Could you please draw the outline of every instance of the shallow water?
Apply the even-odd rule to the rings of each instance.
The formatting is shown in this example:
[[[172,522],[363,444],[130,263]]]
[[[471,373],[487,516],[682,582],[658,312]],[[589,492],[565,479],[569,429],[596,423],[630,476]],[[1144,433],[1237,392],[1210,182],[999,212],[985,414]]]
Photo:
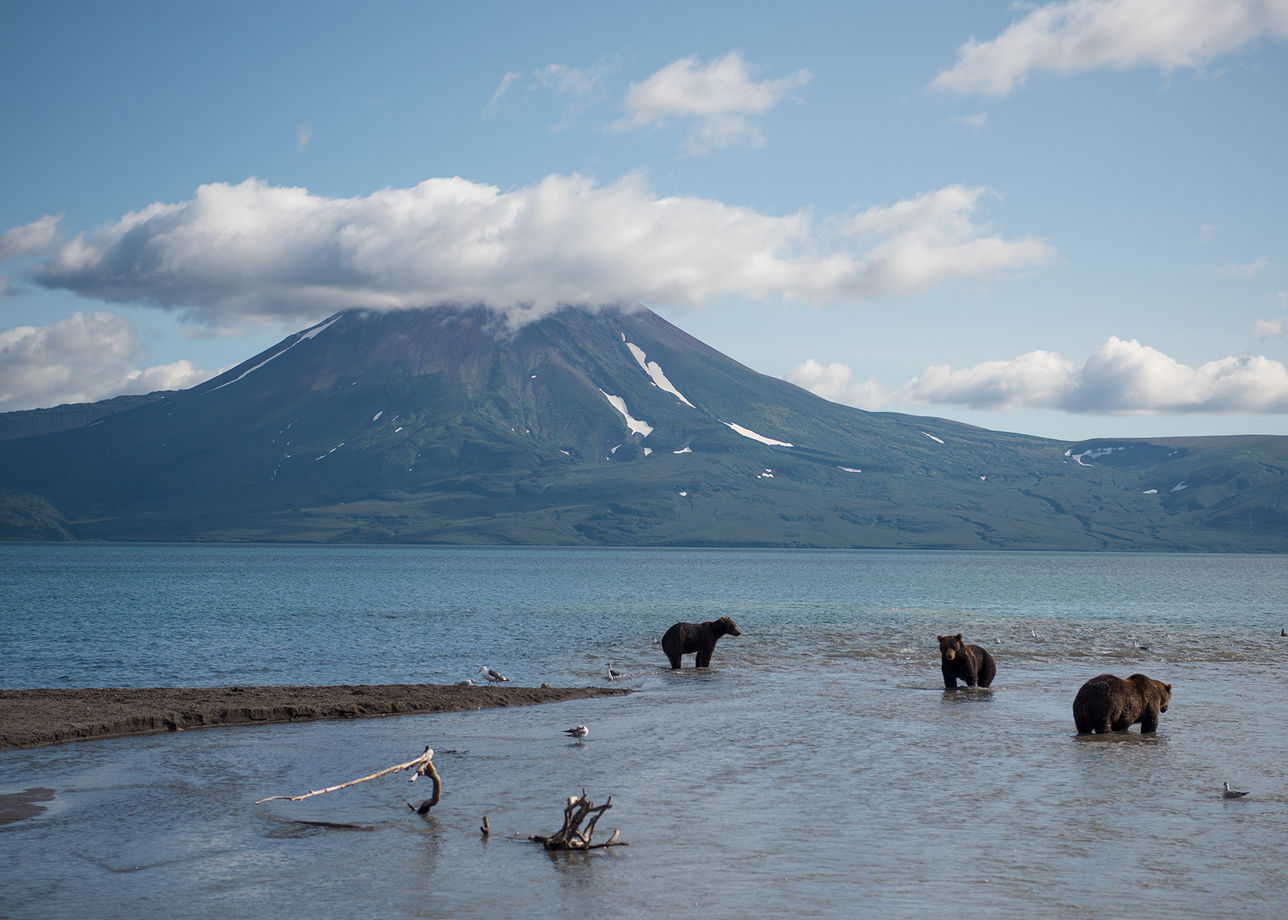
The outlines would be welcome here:
[[[197,731],[0,753],[0,795],[45,786],[56,792],[41,815],[0,827],[0,915],[17,917],[290,916],[408,917],[703,914],[919,917],[1282,917],[1288,907],[1280,868],[1288,815],[1288,741],[1282,727],[1288,561],[1282,557],[637,550],[0,546],[3,686],[458,681],[488,663],[522,683],[601,683],[608,660],[626,673],[632,697],[479,712]],[[1069,706],[1081,681],[1103,672],[1143,672],[1175,684],[1175,698],[1156,735],[1075,736]],[[585,789],[596,803],[613,796],[597,839],[619,827],[629,847],[552,857],[524,838],[557,829],[565,797]],[[730,614],[744,633],[721,640],[710,671],[668,671],[656,640],[671,622]],[[445,797],[426,820],[406,809],[429,793],[399,775],[298,803],[253,801],[341,782],[416,756],[433,745]],[[999,676],[990,691],[943,690],[934,636],[951,630],[992,650]],[[560,729],[584,721],[592,731],[584,743],[569,742]],[[1219,796],[1225,780],[1251,793],[1237,802]]]

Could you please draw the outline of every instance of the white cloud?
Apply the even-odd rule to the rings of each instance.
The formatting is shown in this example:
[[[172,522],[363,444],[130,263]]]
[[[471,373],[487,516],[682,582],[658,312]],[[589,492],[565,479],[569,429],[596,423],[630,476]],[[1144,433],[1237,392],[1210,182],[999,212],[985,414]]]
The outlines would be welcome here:
[[[989,228],[973,220],[981,199],[992,194],[988,188],[953,185],[887,206],[873,206],[845,222],[842,231],[874,243],[867,255],[863,280],[866,296],[876,296],[884,291],[923,291],[953,279],[975,275],[979,266],[989,266],[988,271],[1016,271],[1048,261],[1055,253],[1044,241],[1033,239],[1007,241],[989,233]]]
[[[511,71],[503,76],[484,109],[484,115],[495,118],[502,110],[504,101],[520,90],[529,93],[539,91],[550,92],[567,100],[558,129],[565,127],[587,107],[604,98],[606,79],[619,68],[616,59],[605,58],[588,67],[577,67],[556,63],[542,66],[529,71]]]
[[[786,373],[784,379],[828,400],[868,410],[879,410],[893,403],[895,398],[893,393],[885,390],[873,377],[861,382],[852,382],[852,371],[849,366],[838,362],[823,365],[813,359],[809,359]]]
[[[885,390],[872,382],[850,384],[851,369],[841,363],[824,367],[811,359],[788,373],[785,378],[829,399],[870,409],[898,404],[966,406],[975,409],[1055,409],[1073,413],[1144,414],[1177,414],[1199,412],[1274,414],[1288,412],[1288,367],[1262,356],[1226,357],[1191,368],[1138,341],[1109,337],[1080,367],[1053,352],[1035,351],[1010,360],[986,362],[956,371],[947,365],[933,366],[895,390]]]
[[[1255,326],[1255,334],[1258,339],[1267,339],[1280,337],[1284,335],[1288,324],[1288,318],[1281,317],[1269,320],[1257,320]]]
[[[313,132],[313,127],[306,123],[300,123],[297,128],[297,148],[300,152],[306,150],[310,144]]]
[[[1177,69],[1199,67],[1218,56],[1262,38],[1288,39],[1288,3],[1283,0],[1072,0],[1038,6],[994,39],[982,42],[972,39],[958,49],[958,62],[932,80],[931,88],[1003,96],[1024,83],[1030,73],[1043,70],[1065,75],[1100,68],[1126,69],[1151,65],[1169,73]]]
[[[40,253],[53,243],[57,234],[57,226],[62,216],[46,215],[28,224],[10,229],[0,237],[0,262],[13,260]]]
[[[176,310],[216,328],[247,319],[312,319],[348,307],[387,308],[480,303],[500,309],[520,308],[530,318],[568,304],[647,304],[672,307],[695,306],[717,297],[780,298],[824,304],[919,292],[954,279],[995,277],[1040,265],[1054,255],[1050,245],[1034,238],[1006,239],[975,219],[986,190],[954,186],[816,226],[806,212],[774,216],[697,197],[658,197],[636,173],[602,187],[581,176],[550,176],[535,185],[506,191],[458,178],[431,179],[407,189],[384,189],[362,198],[332,199],[251,179],[236,185],[204,184],[189,202],[153,204],[103,227],[62,241],[47,259],[27,271],[31,281],[106,301],[140,303]]]
[[[1221,229],[1219,225],[1203,224],[1200,228],[1198,236],[1198,242],[1205,244],[1210,243],[1214,241],[1218,230]]]
[[[0,412],[70,403],[95,401],[120,395],[190,387],[212,376],[217,372],[198,370],[187,360],[140,369],[136,366],[146,351],[128,320],[106,312],[76,313],[67,319],[44,327],[22,326],[0,333]]]
[[[1252,278],[1270,265],[1269,259],[1262,257],[1250,263],[1242,264],[1229,263],[1221,266],[1216,269],[1217,274],[1229,277]]]
[[[485,114],[493,116],[498,112],[501,102],[508,94],[513,84],[523,76],[523,71],[513,71],[505,73],[500,82],[490,98],[484,110]]]
[[[989,122],[988,113],[983,112],[960,116],[955,116],[950,119],[951,122],[975,131],[981,131],[987,128]]]
[[[693,121],[686,143],[690,152],[697,154],[736,143],[761,144],[762,136],[750,118],[763,115],[812,79],[810,71],[803,69],[780,79],[755,80],[751,66],[735,51],[706,64],[701,64],[696,56],[675,61],[639,83],[632,83],[622,105],[628,114],[615,127],[625,130],[658,126],[672,120]]]

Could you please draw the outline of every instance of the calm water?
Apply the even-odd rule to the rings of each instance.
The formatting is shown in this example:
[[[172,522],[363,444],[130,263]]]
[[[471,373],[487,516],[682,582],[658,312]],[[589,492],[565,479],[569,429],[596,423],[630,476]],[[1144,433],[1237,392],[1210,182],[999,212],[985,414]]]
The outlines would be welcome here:
[[[0,796],[38,786],[55,790],[43,815],[0,827],[0,917],[355,917],[763,915],[911,917],[1283,917],[1288,911],[1283,869],[1288,828],[1288,733],[1284,729],[1288,558],[1262,556],[167,546],[0,546],[0,687],[455,682],[490,664],[524,685],[601,683],[609,660],[638,692],[625,699],[348,722],[219,729],[0,752]],[[1076,737],[1069,708],[1078,685],[1103,671],[1147,674],[1176,684],[1157,736]],[[557,829],[564,798],[585,788],[596,803],[612,795],[602,834],[617,826],[631,846],[579,856],[549,856],[525,837]],[[398,775],[300,803],[253,801],[337,783],[413,757],[433,745],[445,798],[426,821],[404,807],[427,793]],[[722,639],[709,672],[669,672],[656,640],[673,621],[736,618],[744,636]],[[943,691],[934,636],[951,630],[993,651],[999,675],[991,691]],[[582,721],[592,729],[584,744],[570,743],[559,730]],[[1224,780],[1252,793],[1229,803],[1218,794]],[[486,813],[494,833],[485,841],[477,830]]]

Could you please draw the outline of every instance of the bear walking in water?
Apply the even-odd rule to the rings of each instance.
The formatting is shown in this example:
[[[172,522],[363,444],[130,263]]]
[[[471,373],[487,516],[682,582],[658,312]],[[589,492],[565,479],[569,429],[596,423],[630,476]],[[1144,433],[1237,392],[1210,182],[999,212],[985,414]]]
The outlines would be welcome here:
[[[1079,734],[1127,731],[1132,724],[1140,723],[1142,733],[1156,732],[1160,713],[1166,712],[1172,696],[1172,684],[1166,684],[1138,673],[1123,679],[1110,674],[1103,674],[1089,680],[1079,689],[1073,704],[1073,716]]]
[[[989,687],[995,677],[996,669],[994,660],[988,651],[977,645],[968,645],[964,643],[962,633],[954,636],[937,636],[941,654],[941,667],[946,689],[956,689],[958,679],[963,680],[968,687]]]
[[[668,659],[672,669],[680,669],[682,654],[696,653],[695,668],[709,668],[712,653],[719,638],[725,635],[739,636],[740,632],[732,619],[726,616],[714,621],[702,623],[676,623],[667,630],[661,641],[662,648]]]

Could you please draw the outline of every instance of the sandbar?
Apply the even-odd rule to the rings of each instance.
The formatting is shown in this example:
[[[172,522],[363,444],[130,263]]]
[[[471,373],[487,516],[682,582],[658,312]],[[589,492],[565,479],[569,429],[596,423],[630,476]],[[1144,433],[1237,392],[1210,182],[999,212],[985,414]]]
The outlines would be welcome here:
[[[604,687],[536,688],[505,685],[468,686],[423,684],[391,685],[293,686],[241,686],[164,688],[0,689],[0,750],[32,747],[66,742],[216,726],[278,723],[325,719],[344,719],[539,704],[630,693],[629,689]]]

